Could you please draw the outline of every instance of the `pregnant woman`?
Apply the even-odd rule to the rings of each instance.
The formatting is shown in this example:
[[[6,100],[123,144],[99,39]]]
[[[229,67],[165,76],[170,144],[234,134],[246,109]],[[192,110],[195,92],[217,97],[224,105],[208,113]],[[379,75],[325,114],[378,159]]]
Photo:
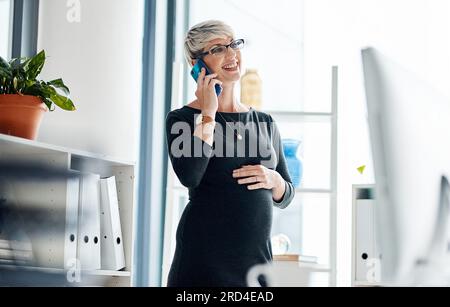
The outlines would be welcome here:
[[[272,261],[272,253],[270,240],[273,207],[286,208],[291,202],[295,193],[287,168],[278,129],[270,115],[245,106],[237,100],[235,87],[241,78],[241,50],[244,45],[244,39],[236,39],[233,30],[221,21],[206,21],[189,30],[185,40],[185,53],[189,64],[193,66],[202,59],[211,74],[202,69],[197,81],[196,100],[181,108],[170,112],[166,118],[166,133],[170,159],[174,170],[181,183],[189,189],[189,201],[179,223],[176,236],[176,249],[168,280],[168,287],[246,287],[246,274],[252,266]],[[221,93],[217,97],[216,86],[221,86]]]

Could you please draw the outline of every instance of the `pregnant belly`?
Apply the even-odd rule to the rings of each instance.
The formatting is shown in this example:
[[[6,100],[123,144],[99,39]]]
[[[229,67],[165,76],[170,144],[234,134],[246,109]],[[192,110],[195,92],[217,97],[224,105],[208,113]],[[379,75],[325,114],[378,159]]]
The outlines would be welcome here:
[[[193,230],[197,230],[196,238],[208,238],[209,243],[214,244],[216,240],[233,245],[258,245],[265,244],[270,236],[272,221],[272,194],[270,190],[256,190],[250,191],[244,186],[239,186],[239,188],[217,191],[208,195],[215,195],[215,197],[208,197],[210,200],[200,200],[192,201],[192,209],[190,215],[192,219],[189,223]]]

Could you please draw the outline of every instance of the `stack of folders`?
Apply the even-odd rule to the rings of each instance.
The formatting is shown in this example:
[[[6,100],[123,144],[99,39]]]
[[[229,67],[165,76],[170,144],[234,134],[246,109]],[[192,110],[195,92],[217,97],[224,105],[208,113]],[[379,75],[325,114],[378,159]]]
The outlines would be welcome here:
[[[78,177],[69,179],[68,186],[66,216],[65,251],[65,268],[69,269],[75,267],[84,270],[119,270],[125,268],[125,262],[116,185],[115,182],[115,177],[103,178],[96,174],[82,173]]]
[[[119,270],[125,268],[125,259],[120,218],[119,206],[117,192],[115,177],[111,177],[109,178],[101,179],[100,183],[101,185],[101,203],[102,213],[101,228],[102,240],[101,247],[102,261],[101,265],[103,270]]]
[[[23,216],[21,214],[15,193],[14,184],[0,178],[0,265],[26,266],[30,266],[34,264],[35,260],[33,252],[33,247],[29,238],[25,230],[25,225]],[[0,273],[0,284],[2,277],[2,273]]]
[[[4,264],[21,265],[27,265],[33,261],[33,255],[31,245],[27,242],[13,241],[5,239],[0,239],[0,265]]]

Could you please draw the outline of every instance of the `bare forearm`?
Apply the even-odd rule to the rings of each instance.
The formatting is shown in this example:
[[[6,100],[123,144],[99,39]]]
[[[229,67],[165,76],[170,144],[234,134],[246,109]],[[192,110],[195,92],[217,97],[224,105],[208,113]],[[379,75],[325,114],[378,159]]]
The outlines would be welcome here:
[[[274,171],[276,179],[276,184],[272,190],[272,194],[273,198],[274,201],[279,202],[282,200],[286,190],[286,187],[284,179],[282,178],[280,174]]]
[[[198,137],[211,146],[213,145],[214,130],[215,126],[215,122],[211,122],[211,123],[197,125],[193,135]]]

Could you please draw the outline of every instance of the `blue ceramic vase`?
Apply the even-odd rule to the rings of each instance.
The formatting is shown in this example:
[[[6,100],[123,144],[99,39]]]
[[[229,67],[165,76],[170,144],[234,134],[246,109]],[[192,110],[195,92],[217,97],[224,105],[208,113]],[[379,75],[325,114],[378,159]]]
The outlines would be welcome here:
[[[284,153],[286,160],[289,173],[293,184],[295,188],[298,188],[300,185],[303,173],[303,164],[300,158],[297,157],[297,153],[299,146],[302,143],[298,140],[292,139],[286,139],[282,140]]]

